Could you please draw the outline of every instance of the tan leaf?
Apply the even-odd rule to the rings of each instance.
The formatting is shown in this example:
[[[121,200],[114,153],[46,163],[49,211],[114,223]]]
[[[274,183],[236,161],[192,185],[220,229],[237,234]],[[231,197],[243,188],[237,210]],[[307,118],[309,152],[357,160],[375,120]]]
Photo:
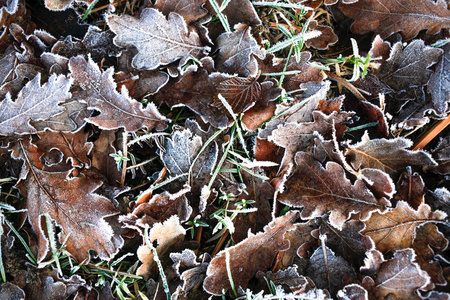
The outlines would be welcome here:
[[[36,133],[37,129],[30,125],[30,121],[44,120],[49,119],[59,114],[64,111],[64,107],[57,105],[72,96],[69,92],[72,82],[73,81],[62,75],[58,76],[52,75],[47,83],[40,85],[40,73],[21,90],[15,102],[11,98],[8,94],[4,100],[0,102],[0,135],[27,134],[32,133]]]
[[[75,0],[45,0],[45,6],[50,10],[56,11],[60,11],[65,10],[71,7],[75,1]],[[78,2],[82,2],[88,5],[92,4],[95,0],[76,0]]]
[[[427,29],[427,34],[435,34],[445,27],[450,26],[450,12],[447,7],[447,3],[443,0],[432,1],[426,0],[417,1],[403,0],[366,0],[347,5],[339,2],[339,9],[347,16],[355,20],[351,28],[353,32],[360,34],[367,33],[373,31],[378,34],[384,39],[396,32],[401,31],[404,39],[410,39],[416,36],[420,30]]]
[[[400,137],[392,139],[376,139],[370,140],[368,135],[364,135],[361,142],[349,146],[345,154],[351,164],[355,169],[368,168],[380,169],[393,177],[397,172],[402,171],[408,166],[432,166],[436,164],[429,154],[427,152],[420,150],[418,151],[406,150],[412,146],[412,142],[410,140]]]
[[[203,8],[207,0],[157,0],[153,7],[157,9],[167,16],[172,12],[174,12],[180,15],[185,19],[186,23],[190,24],[200,19],[205,16],[209,12]]]
[[[373,213],[369,219],[364,222],[366,226],[362,233],[372,238],[376,245],[376,249],[382,252],[387,252],[411,247],[416,234],[416,228],[421,225],[432,222],[441,222],[446,218],[446,214],[440,211],[432,212],[430,208],[427,204],[421,204],[417,210],[413,210],[405,201],[399,201],[396,208],[393,208],[383,214],[378,212]]]
[[[116,92],[116,85],[112,76],[114,72],[112,68],[102,72],[98,66],[93,62],[91,58],[87,61],[81,56],[70,58],[69,66],[72,78],[84,91],[83,97],[88,104],[90,108],[100,111],[100,115],[86,119],[87,121],[96,125],[103,129],[116,129],[122,127],[129,131],[135,131],[144,127],[150,130],[155,127],[158,131],[166,128],[166,118],[160,114],[153,103],[149,103],[145,109],[142,104],[129,97],[126,89],[122,89],[122,93]]]
[[[277,200],[287,205],[294,207],[303,207],[301,214],[302,219],[312,219],[320,216],[326,213],[330,213],[330,224],[335,227],[341,230],[345,222],[352,213],[361,213],[361,219],[365,219],[369,217],[370,213],[375,210],[379,210],[384,211],[391,203],[385,198],[377,199],[373,194],[366,186],[363,180],[359,179],[353,184],[346,178],[344,169],[339,164],[332,162],[328,162],[325,168],[309,154],[302,152],[297,152],[295,159],[296,166],[294,171],[285,183],[286,191],[279,195]]]
[[[424,287],[429,283],[430,279],[426,272],[422,271],[417,263],[414,262],[415,258],[415,252],[411,249],[403,249],[395,252],[393,258],[386,261],[380,261],[376,267],[377,271],[373,279],[367,276],[363,280],[362,285],[369,293],[369,299],[386,299],[387,296],[391,296],[394,299],[402,300],[413,299],[420,299],[416,293],[417,289]]]
[[[206,291],[215,295],[220,295],[230,290],[231,288],[226,265],[225,256],[229,254],[230,260],[230,265],[231,274],[236,290],[241,287],[245,290],[251,278],[255,275],[257,271],[267,271],[271,265],[278,252],[289,248],[289,242],[283,238],[284,234],[288,231],[294,228],[293,224],[298,217],[298,212],[294,211],[290,211],[283,216],[276,219],[264,228],[264,232],[261,232],[255,235],[251,235],[245,240],[232,247],[229,247],[219,253],[211,262],[207,270],[207,274],[203,286]]]
[[[20,180],[17,185],[26,200],[28,218],[34,230],[38,236],[38,254],[37,259],[40,263],[45,257],[49,248],[46,234],[47,230],[42,219],[44,214],[48,214],[58,225],[62,229],[58,239],[61,243],[67,239],[66,246],[67,251],[79,262],[87,263],[89,259],[89,251],[94,250],[101,259],[107,260],[111,259],[122,245],[123,241],[120,237],[115,237],[111,227],[103,218],[119,214],[109,199],[94,193],[102,184],[98,181],[84,176],[74,177],[70,176],[71,171],[65,172],[45,172],[35,166],[36,159],[39,159],[36,147],[30,143],[26,144],[20,140],[17,147],[16,154],[25,161]]]
[[[114,38],[114,42],[117,46],[124,47],[134,47],[138,50],[138,54],[133,58],[132,65],[138,69],[154,69],[161,65],[166,65],[181,58],[180,65],[184,65],[190,57],[200,58],[204,53],[209,51],[209,47],[202,47],[197,33],[188,30],[185,20],[178,14],[174,12],[169,13],[168,20],[162,13],[155,9],[151,8],[143,9],[139,20],[126,14],[122,16],[112,15],[107,16],[106,21],[111,30],[118,35]]]

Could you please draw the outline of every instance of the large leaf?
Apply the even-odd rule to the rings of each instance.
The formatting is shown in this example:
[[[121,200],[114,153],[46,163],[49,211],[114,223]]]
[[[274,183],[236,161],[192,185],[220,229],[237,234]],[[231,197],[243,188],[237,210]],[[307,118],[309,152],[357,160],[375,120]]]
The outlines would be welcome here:
[[[289,244],[288,240],[284,239],[284,233],[295,228],[293,224],[298,217],[298,212],[291,211],[283,216],[276,219],[264,228],[264,232],[261,232],[255,235],[251,234],[247,239],[232,247],[229,247],[219,253],[211,262],[207,270],[207,274],[203,286],[206,291],[215,295],[220,295],[229,291],[231,287],[227,269],[226,256],[229,255],[229,267],[236,290],[241,287],[245,290],[251,278],[255,275],[257,271],[267,271],[271,265],[273,260],[279,251],[285,250],[289,248]]]
[[[69,92],[72,81],[62,75],[58,76],[54,75],[50,77],[48,82],[40,87],[40,73],[21,90],[15,102],[11,100],[9,93],[4,100],[0,102],[0,135],[27,134],[32,133],[36,133],[38,130],[30,124],[30,121],[44,120],[49,119],[63,112],[65,107],[57,105],[72,96]]]
[[[352,213],[361,212],[361,219],[366,219],[372,211],[377,210],[384,211],[391,203],[385,198],[377,199],[373,194],[366,186],[363,180],[359,179],[353,184],[346,178],[344,170],[339,164],[332,162],[328,162],[325,168],[309,154],[302,152],[298,152],[295,156],[296,167],[290,178],[285,182],[286,191],[278,196],[278,200],[287,205],[295,207],[303,207],[301,214],[302,218],[307,219],[312,219],[326,213],[330,213],[330,223],[337,228],[342,229],[344,222],[349,218]]]
[[[448,105],[450,101],[450,72],[448,71],[450,68],[450,44],[446,44],[443,48],[444,52],[437,66],[435,71],[431,77],[428,83],[428,90],[432,96],[432,102],[435,109],[438,114],[442,114],[448,111]]]
[[[430,208],[427,204],[421,204],[417,210],[412,209],[405,201],[399,201],[396,208],[391,209],[387,212],[383,214],[376,211],[368,220],[364,221],[366,228],[361,232],[365,235],[371,237],[375,244],[377,250],[384,252],[393,251],[399,249],[411,247],[416,234],[416,228],[421,225],[432,222],[441,222],[446,218],[446,214],[440,211],[432,212]]]
[[[33,229],[38,236],[38,254],[37,258],[39,262],[45,258],[49,247],[46,234],[47,230],[43,216],[47,215],[56,222],[61,229],[59,239],[61,243],[67,239],[66,249],[77,261],[87,263],[89,259],[89,251],[94,250],[101,259],[110,260],[124,243],[120,237],[114,237],[112,227],[103,218],[118,214],[111,201],[104,197],[94,193],[101,185],[99,181],[82,175],[78,177],[70,177],[71,171],[63,172],[47,172],[39,169],[39,153],[33,144],[20,141],[17,146],[16,155],[25,161],[20,180],[17,185],[26,200],[27,215]]]
[[[166,127],[166,118],[160,114],[155,106],[151,103],[145,108],[137,101],[129,97],[126,88],[122,88],[122,93],[116,92],[116,85],[112,76],[114,72],[112,68],[102,72],[98,66],[93,62],[91,58],[87,61],[81,55],[70,59],[69,66],[72,78],[75,80],[75,84],[79,85],[85,92],[79,96],[83,98],[88,102],[89,107],[100,111],[100,115],[86,119],[87,121],[96,125],[103,129],[116,129],[122,127],[129,131],[135,131],[144,127],[149,130],[155,127],[160,131]]]
[[[121,47],[136,47],[138,53],[133,59],[132,63],[135,68],[142,69],[154,69],[161,65],[165,65],[181,58],[180,65],[184,65],[190,57],[194,57],[198,58],[210,48],[201,46],[198,34],[194,32],[189,32],[183,17],[176,13],[171,12],[167,19],[162,13],[155,9],[149,8],[142,11],[140,19],[137,19],[128,15],[119,16],[113,15],[109,15],[106,19],[109,26],[113,32],[118,35],[114,38],[114,43]]]
[[[418,34],[420,30],[427,29],[427,34],[435,34],[445,27],[450,26],[450,11],[448,10],[446,1],[442,0],[433,1],[429,0],[367,0],[363,1],[357,1],[356,3],[347,5],[342,3],[339,4],[339,9],[347,16],[355,20],[351,28],[354,33],[363,34],[372,31],[378,34],[384,39],[396,32],[401,31],[404,38],[408,39],[412,38]]]

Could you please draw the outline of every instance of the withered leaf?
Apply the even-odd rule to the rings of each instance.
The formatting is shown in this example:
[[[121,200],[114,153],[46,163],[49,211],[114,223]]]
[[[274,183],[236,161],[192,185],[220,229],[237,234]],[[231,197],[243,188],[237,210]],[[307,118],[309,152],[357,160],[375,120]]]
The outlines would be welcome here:
[[[67,251],[78,261],[87,263],[89,259],[89,250],[94,250],[101,259],[108,260],[114,256],[123,242],[120,237],[115,238],[111,227],[104,218],[118,213],[109,199],[94,193],[102,184],[98,181],[84,176],[74,177],[70,176],[71,171],[63,172],[45,172],[35,166],[36,158],[36,147],[30,143],[18,142],[18,154],[25,162],[20,179],[17,185],[26,200],[28,218],[34,230],[38,236],[39,244],[37,260],[42,261],[45,257],[49,249],[48,240],[45,233],[47,229],[42,221],[43,216],[47,214],[56,222],[61,229],[59,239],[61,243],[67,239],[66,246]]]
[[[362,232],[363,234],[372,238],[376,245],[376,249],[382,252],[387,252],[410,247],[412,246],[413,240],[416,235],[416,228],[421,225],[432,222],[440,222],[446,218],[446,214],[440,211],[432,212],[430,208],[427,204],[421,204],[417,210],[412,209],[405,201],[399,201],[396,207],[391,209],[385,213],[374,212],[369,219],[364,221],[366,227]]]
[[[278,252],[289,248],[289,242],[283,237],[286,232],[294,228],[293,224],[298,217],[298,212],[294,211],[290,211],[283,216],[276,219],[264,228],[264,232],[261,232],[255,235],[252,234],[245,240],[232,247],[229,247],[219,253],[211,262],[207,270],[207,276],[204,281],[203,286],[206,291],[215,295],[220,295],[225,292],[225,293],[231,289],[229,278],[227,274],[226,260],[226,256],[229,255],[229,264],[236,291],[241,287],[245,290],[251,278],[255,275],[257,271],[267,271]]]
[[[310,258],[306,273],[314,282],[318,288],[324,289],[328,289],[333,297],[344,285],[343,278],[355,278],[356,274],[353,268],[341,257],[334,254],[327,246],[323,247],[320,247],[316,249]]]
[[[226,15],[231,28],[240,23],[247,23],[251,26],[256,26],[261,24],[261,21],[253,5],[250,0],[233,0],[235,1],[230,1],[222,13]],[[208,8],[211,13],[215,14],[214,10],[213,10],[208,1]],[[216,0],[220,7],[225,0]]]
[[[414,299],[416,290],[427,285],[430,279],[428,275],[422,270],[420,268],[418,264],[414,262],[415,254],[412,249],[403,249],[395,252],[393,258],[386,261],[382,261],[378,264],[376,266],[377,271],[374,279],[366,276],[361,285],[369,291],[370,299],[385,299],[389,294],[396,299]]]
[[[110,15],[106,18],[108,25],[117,36],[113,39],[116,46],[125,47],[135,46],[139,53],[133,58],[132,65],[138,69],[154,69],[161,65],[166,65],[181,58],[180,65],[184,65],[190,57],[200,58],[210,48],[201,46],[200,40],[198,34],[193,31],[189,31],[183,17],[174,12],[169,13],[168,20],[162,13],[152,8],[148,8],[143,10],[139,19],[126,15],[120,16]]]
[[[71,7],[75,1],[80,2],[82,2],[88,5],[92,4],[95,0],[45,0],[45,6],[50,10],[57,11],[61,11],[67,9]]]
[[[429,223],[416,228],[416,235],[413,242],[413,247],[417,255],[416,261],[424,271],[426,271],[430,277],[433,284],[446,285],[446,280],[444,277],[443,271],[439,263],[435,258],[435,253],[434,248],[438,253],[446,249],[449,242],[439,230],[435,224]],[[434,289],[434,286],[429,287]]]
[[[434,149],[432,150],[432,154],[434,158],[438,164],[437,166],[425,167],[424,170],[427,171],[431,171],[435,173],[445,175],[450,174],[450,136],[447,136],[442,138],[439,142],[438,146]]]
[[[417,210],[420,204],[424,203],[425,185],[423,181],[421,176],[417,173],[411,174],[410,168],[407,168],[407,171],[403,172],[400,177],[398,183],[397,181],[396,188],[397,192],[394,196],[394,200],[403,200],[407,202],[413,208]]]
[[[167,16],[172,12],[174,12],[182,16],[185,20],[188,25],[200,19],[205,16],[209,12],[203,8],[204,4],[208,1],[204,0],[157,0],[153,7],[157,9]]]
[[[305,43],[308,47],[312,47],[316,49],[323,50],[327,50],[328,46],[336,44],[338,40],[338,36],[334,33],[332,28],[329,26],[319,25],[317,21],[313,20],[310,22],[309,29],[312,30],[316,30],[320,32],[321,34],[317,37],[310,39],[306,40]]]
[[[53,117],[64,111],[63,107],[57,104],[63,102],[71,96],[69,90],[73,81],[62,75],[58,76],[52,75],[47,83],[40,85],[40,74],[38,74],[21,90],[17,97],[16,101],[12,101],[11,96],[7,94],[6,99],[0,102],[0,135],[27,134],[32,133],[36,133],[37,129],[30,124],[30,120],[45,120]]]
[[[160,260],[168,260],[172,246],[179,244],[183,241],[186,231],[180,224],[179,218],[175,215],[168,219],[163,223],[158,223],[154,224],[149,233],[149,239],[151,243],[157,241],[156,251]],[[138,268],[137,275],[142,275],[147,279],[157,274],[158,274],[157,267],[152,250],[145,244],[138,248],[137,253],[138,258],[144,264]]]
[[[450,72],[448,71],[450,68],[450,44],[446,44],[443,48],[444,52],[438,64],[437,64],[435,72],[431,76],[427,88],[430,93],[431,93],[432,97],[433,106],[438,114],[443,114],[448,111],[449,104],[450,100]]]
[[[363,180],[359,179],[353,184],[346,178],[344,169],[338,164],[334,162],[328,162],[325,168],[309,154],[302,152],[297,152],[295,159],[296,166],[294,171],[285,183],[286,191],[279,195],[277,200],[287,205],[295,207],[303,207],[301,214],[302,219],[311,219],[322,215],[329,212],[331,225],[341,230],[345,222],[350,216],[350,214],[360,212],[362,219],[366,219],[374,209],[384,211],[391,203],[385,198],[377,199],[373,194],[366,186]]]
[[[282,161],[280,165],[280,170],[293,161],[295,153],[298,151],[308,152],[308,149],[312,149],[314,145],[314,139],[320,136],[327,138],[331,138],[333,126],[338,126],[346,123],[354,113],[342,112],[334,112],[330,115],[326,115],[319,111],[313,111],[314,121],[301,123],[291,122],[280,125],[279,124],[277,129],[273,130],[272,135],[268,137],[268,141],[272,141],[277,145],[286,148]],[[342,129],[340,133],[344,133]]]
[[[431,47],[425,45],[423,40],[418,39],[413,41],[403,49],[401,41],[393,45],[389,57],[376,73],[380,80],[388,85],[392,88],[399,91],[412,87],[425,85],[433,72],[427,68],[438,62],[443,52],[441,49]],[[425,0],[422,3],[430,0]]]
[[[357,284],[351,284],[347,285],[341,290],[336,294],[337,299],[340,300],[369,300],[368,292],[361,286]]]
[[[114,142],[116,139],[115,130],[102,130],[98,138],[94,143],[94,147],[92,151],[92,167],[96,168],[97,170],[107,178],[109,184],[113,185],[120,181],[121,177],[121,172],[118,170],[116,161],[113,159],[115,158],[110,155],[118,152],[114,146]]]
[[[160,114],[153,103],[149,103],[145,109],[142,104],[129,97],[127,90],[123,87],[121,93],[116,91],[116,85],[112,76],[114,71],[111,67],[103,73],[90,57],[87,62],[81,55],[70,59],[69,66],[74,82],[84,90],[83,98],[88,102],[89,107],[100,111],[100,115],[86,119],[87,121],[96,125],[103,129],[115,129],[122,127],[129,131],[135,131],[144,127],[149,130],[155,127],[158,130],[163,130],[166,126],[166,118]]]
[[[21,288],[14,284],[9,282],[5,282],[1,284],[0,285],[0,297],[1,299],[5,299],[18,300],[25,299],[25,293]]]
[[[339,2],[339,9],[347,16],[355,20],[351,27],[352,31],[359,34],[363,34],[372,31],[379,34],[383,39],[400,30],[404,39],[410,39],[417,35],[420,30],[427,29],[427,34],[435,34],[445,27],[450,26],[450,10],[448,10],[446,1],[442,0],[433,1],[427,0],[418,1],[402,0],[366,0],[347,5]]]
[[[379,169],[393,176],[398,172],[403,170],[409,166],[432,166],[437,164],[435,162],[427,152],[420,150],[416,151],[406,150],[412,146],[412,143],[410,140],[400,137],[392,139],[376,139],[370,140],[368,135],[364,135],[361,142],[349,146],[345,154],[351,164],[355,169],[368,168],[372,168]]]
[[[261,96],[261,84],[257,80],[257,78],[247,77],[233,77],[220,82],[217,88],[217,93],[222,95],[233,110],[234,113],[239,113],[243,112],[247,109],[254,105],[256,101],[260,100]],[[225,113],[228,112],[218,97],[215,97],[213,105],[215,106]]]
[[[216,66],[218,71],[230,74],[237,74],[240,76],[256,76],[258,66],[255,58],[264,59],[266,53],[262,47],[260,47],[251,33],[251,27],[245,24],[239,24],[235,26],[234,31],[229,33],[227,32],[221,34],[216,41],[219,52],[216,61]]]

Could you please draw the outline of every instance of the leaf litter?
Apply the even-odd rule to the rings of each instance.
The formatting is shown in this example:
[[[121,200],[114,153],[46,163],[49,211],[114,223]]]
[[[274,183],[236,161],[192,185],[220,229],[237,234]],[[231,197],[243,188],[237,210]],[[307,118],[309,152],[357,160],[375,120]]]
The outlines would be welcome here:
[[[448,151],[449,85],[450,5],[444,0],[362,0],[322,1],[178,0],[134,1],[48,0],[38,2],[17,0],[1,4],[0,67],[0,175],[2,238],[0,262],[0,298],[11,299],[35,297],[42,299],[331,299],[448,299],[449,159]],[[57,27],[37,15],[42,11],[75,21],[76,27],[61,23]]]

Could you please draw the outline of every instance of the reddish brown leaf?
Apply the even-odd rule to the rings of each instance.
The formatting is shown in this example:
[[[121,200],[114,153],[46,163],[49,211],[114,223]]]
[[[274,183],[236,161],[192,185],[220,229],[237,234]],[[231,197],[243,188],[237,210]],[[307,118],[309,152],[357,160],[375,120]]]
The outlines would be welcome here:
[[[432,166],[436,164],[429,154],[424,151],[416,151],[406,150],[412,146],[412,142],[409,140],[404,138],[386,139],[376,139],[370,140],[368,136],[364,135],[361,142],[349,146],[345,154],[349,161],[356,170],[363,168],[373,168],[382,170],[392,176],[394,176],[397,172],[402,171],[409,166]]]
[[[208,1],[205,0],[159,0],[152,6],[157,9],[167,16],[172,12],[178,13],[180,15],[184,18],[187,24],[190,24],[200,19],[205,16],[209,12],[203,8],[204,4]]]
[[[387,296],[391,296],[395,299],[417,299],[416,289],[424,287],[428,284],[430,279],[426,272],[422,271],[417,263],[414,262],[415,254],[412,249],[403,249],[395,252],[393,258],[386,261],[380,261],[375,267],[377,271],[373,279],[369,277],[365,277],[361,285],[369,291],[369,299],[386,299]]]
[[[321,32],[321,33],[318,37],[306,40],[305,43],[308,47],[312,47],[316,49],[322,50],[326,50],[330,45],[333,45],[337,43],[338,39],[337,35],[334,33],[332,28],[328,26],[319,25],[317,21],[313,20],[310,22],[309,29],[312,30],[317,30]]]
[[[207,270],[207,276],[204,281],[203,287],[208,292],[215,295],[220,295],[227,292],[231,289],[229,278],[227,274],[226,259],[227,254],[230,259],[229,264],[236,291],[241,287],[245,290],[251,278],[255,275],[257,271],[267,271],[278,252],[289,248],[289,242],[283,237],[286,232],[294,228],[293,224],[298,217],[298,212],[294,211],[290,211],[285,215],[276,219],[264,228],[264,232],[261,232],[255,235],[250,235],[247,239],[232,247],[229,247],[219,253],[211,262]]]
[[[28,218],[34,230],[38,236],[39,244],[37,260],[42,261],[45,257],[49,248],[46,233],[47,229],[42,216],[47,215],[56,222],[62,231],[59,237],[61,243],[67,239],[66,249],[77,261],[87,263],[89,259],[89,250],[94,250],[101,259],[109,260],[114,256],[123,242],[120,237],[114,237],[112,227],[103,219],[118,213],[109,199],[94,193],[102,184],[98,181],[84,176],[74,177],[70,176],[71,171],[65,172],[46,172],[39,169],[39,157],[36,147],[30,143],[18,142],[16,155],[25,161],[20,180],[17,185],[26,200]],[[86,203],[91,203],[87,208]]]
[[[217,88],[217,96],[218,94],[222,95],[233,110],[234,113],[239,114],[243,112],[255,104],[261,97],[261,90],[262,88],[260,84],[257,80],[257,78],[247,77],[233,77],[220,82]],[[222,103],[220,99],[215,97],[213,105],[220,109],[224,113],[228,112]]]
[[[394,200],[403,200],[407,202],[413,209],[417,209],[424,202],[424,198],[425,190],[424,192],[425,185],[423,181],[421,176],[417,173],[411,174],[410,168],[407,168],[407,171],[403,172],[400,177],[398,183],[397,181],[396,188],[397,192],[394,196]]]
[[[94,143],[94,147],[92,153],[92,167],[96,168],[97,170],[107,178],[109,184],[113,185],[120,182],[121,176],[121,172],[118,170],[116,161],[114,159],[111,155],[116,153],[116,149],[114,146],[114,142],[116,139],[115,130],[102,130],[98,138]]]
[[[142,105],[128,96],[126,89],[122,89],[122,93],[116,92],[116,85],[112,77],[114,71],[111,67],[103,73],[90,57],[87,62],[81,55],[70,59],[69,66],[72,78],[74,78],[76,84],[80,86],[84,91],[83,98],[88,102],[89,107],[100,111],[100,115],[86,119],[87,121],[96,125],[103,129],[115,129],[122,127],[129,131],[135,131],[144,127],[149,130],[155,127],[158,131],[166,128],[166,119],[160,114],[152,102],[144,109]]]
[[[345,222],[352,213],[361,212],[361,219],[367,219],[373,210],[379,210],[383,211],[391,204],[388,200],[384,198],[377,199],[367,187],[363,181],[359,179],[353,184],[346,178],[344,170],[339,164],[332,162],[328,162],[325,168],[309,154],[302,152],[298,152],[295,156],[296,167],[290,178],[286,182],[286,191],[278,196],[277,200],[287,205],[295,207],[303,207],[301,217],[305,219],[310,219],[321,216],[326,213],[330,213],[330,221],[331,225],[341,230]]]
[[[336,296],[338,300],[369,300],[369,296],[367,291],[361,286],[357,284],[350,284],[345,286],[342,290],[338,291],[337,295]]]
[[[231,28],[240,23],[246,23],[251,26],[256,26],[261,24],[261,21],[255,9],[250,0],[234,0],[229,2],[227,6],[223,12],[226,15]],[[208,10],[212,13],[210,14],[215,14],[214,10],[213,10],[208,1],[207,6],[208,4]],[[221,6],[224,0],[217,0],[217,3]]]
[[[165,65],[180,59],[180,66],[184,65],[191,56],[199,58],[210,48],[201,46],[199,37],[196,32],[188,30],[186,23],[182,16],[175,12],[171,12],[167,19],[162,13],[152,8],[148,8],[143,10],[139,19],[126,15],[121,16],[113,15],[109,15],[106,19],[109,26],[113,32],[118,35],[114,38],[114,43],[120,47],[136,47],[138,54],[133,58],[132,65],[138,69],[154,69],[161,65]]]
[[[446,214],[440,211],[432,212],[430,208],[427,204],[421,204],[417,210],[413,210],[405,201],[399,201],[396,208],[393,208],[383,214],[375,211],[368,220],[364,221],[366,227],[362,232],[363,234],[372,238],[376,245],[376,249],[382,252],[387,252],[411,247],[416,234],[416,228],[421,225],[432,222],[441,222],[446,218]]]
[[[404,39],[410,39],[417,35],[420,30],[427,29],[427,34],[435,34],[444,27],[450,26],[450,12],[447,7],[447,3],[442,0],[433,1],[427,0],[414,1],[406,0],[367,0],[348,5],[339,2],[339,9],[347,16],[355,20],[351,28],[354,33],[363,34],[372,31],[378,34],[384,39],[396,32],[401,31]]]

